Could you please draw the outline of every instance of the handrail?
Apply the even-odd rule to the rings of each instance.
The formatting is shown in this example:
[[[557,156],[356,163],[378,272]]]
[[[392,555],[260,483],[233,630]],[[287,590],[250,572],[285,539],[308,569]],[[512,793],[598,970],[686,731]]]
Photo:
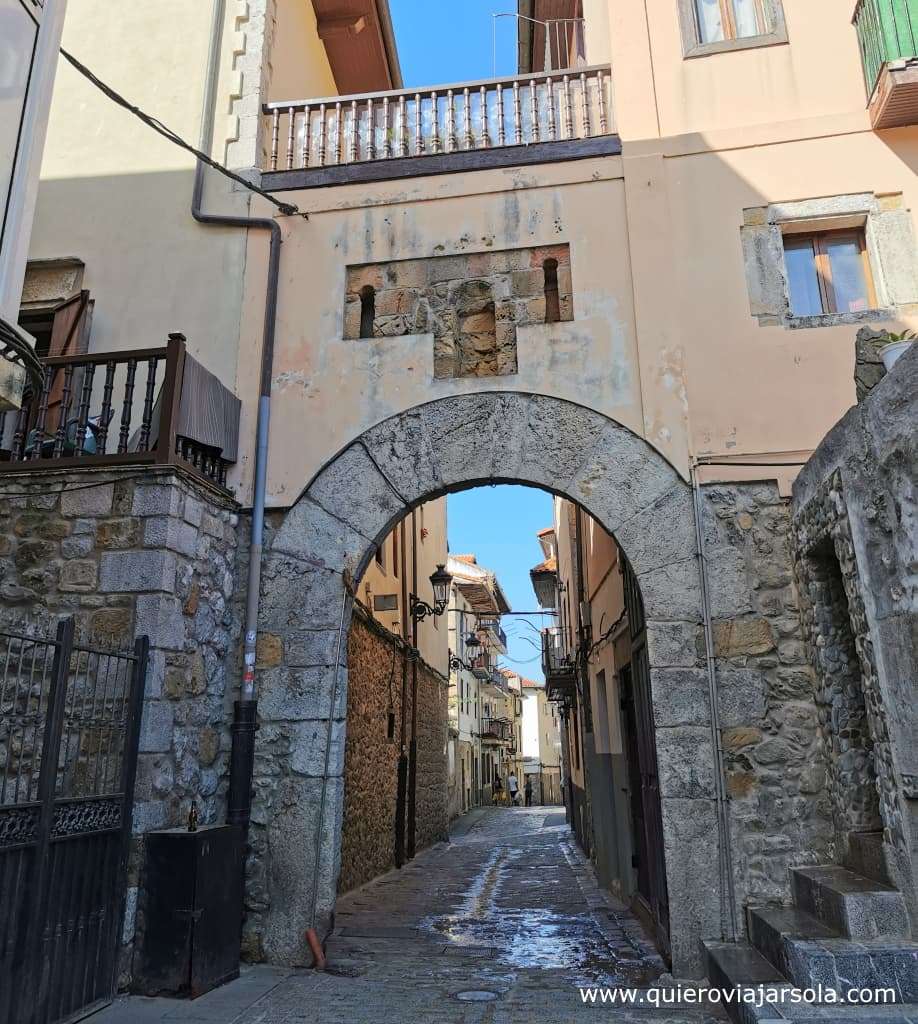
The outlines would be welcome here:
[[[269,120],[268,172],[323,168],[346,164],[586,139],[612,133],[611,76],[609,65],[592,66],[415,89],[271,102],[262,107]]]
[[[0,471],[78,467],[84,465],[168,464],[185,466],[220,487],[225,487],[228,463],[212,449],[177,433],[185,360],[185,338],[171,334],[167,346],[109,352],[43,357],[41,386],[27,392],[17,413],[0,413]]]
[[[262,105],[265,113],[275,110],[286,111],[291,107],[329,105],[349,103],[354,100],[361,101],[389,98],[412,97],[417,93],[428,97],[432,92],[444,96],[450,91],[454,92],[461,91],[465,88],[474,89],[491,86],[511,84],[515,81],[521,84],[527,84],[531,80],[560,79],[563,75],[578,76],[582,73],[589,75],[599,72],[610,74],[611,68],[610,64],[598,64],[568,69],[509,76],[503,76],[438,85],[365,93],[329,96],[296,100],[273,101]]]

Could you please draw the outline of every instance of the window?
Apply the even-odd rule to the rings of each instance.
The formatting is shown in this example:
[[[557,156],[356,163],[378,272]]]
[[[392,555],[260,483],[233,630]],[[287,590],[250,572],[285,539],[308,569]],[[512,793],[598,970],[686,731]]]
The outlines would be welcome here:
[[[365,285],[360,291],[361,312],[360,321],[360,338],[372,338],[374,334],[375,308],[375,289],[369,285]]]
[[[700,43],[709,43],[746,38],[767,34],[770,30],[763,0],[695,0]]]
[[[558,263],[556,259],[550,258],[545,260],[543,264],[544,278],[545,312],[545,323],[551,323],[560,322],[560,305],[558,281]]]
[[[810,235],[788,234],[783,237],[791,316],[804,317],[840,313],[857,313],[877,308],[877,304],[863,230],[843,230]]]
[[[683,34],[684,56],[691,57],[730,50],[764,46],[788,42],[781,0],[679,0]]]
[[[384,558],[384,544],[380,544],[377,548],[375,552],[375,560],[377,564],[381,569],[385,569]]]

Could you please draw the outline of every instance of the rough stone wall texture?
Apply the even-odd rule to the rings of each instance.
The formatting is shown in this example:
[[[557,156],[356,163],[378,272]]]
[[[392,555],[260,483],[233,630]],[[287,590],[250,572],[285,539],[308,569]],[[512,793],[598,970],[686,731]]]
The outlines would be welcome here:
[[[338,892],[348,892],[394,867],[394,850],[403,655],[386,631],[359,606],[354,613],[348,639],[348,675],[349,681],[345,751],[344,810]],[[445,746],[446,730],[445,681],[423,662],[418,663],[418,762],[416,819],[417,823],[416,846],[418,850],[448,837],[448,823]],[[388,713],[395,715],[395,735],[388,739]],[[410,730],[410,664],[408,665],[409,701],[406,711]]]
[[[362,290],[372,288],[374,305],[372,335],[377,338],[432,332],[434,340],[434,373],[437,378],[494,376],[517,373],[516,328],[523,325],[545,323],[547,315],[563,322],[574,319],[569,246],[553,246],[354,266],[347,269],[345,317],[345,338],[361,338]],[[546,299],[545,260],[555,260],[557,272],[557,309]]]
[[[819,571],[820,555],[833,555],[844,586],[850,631],[857,653],[878,791],[887,868],[908,901],[913,930],[918,922],[915,882],[918,853],[918,581],[918,387],[918,346],[913,345],[861,403],[851,409],[828,434],[794,483],[793,522],[797,564],[815,667],[830,699],[833,681],[826,673],[825,654],[842,662],[847,652],[837,641],[845,634],[825,597]],[[849,853],[843,848],[852,808],[848,790],[837,784],[833,794],[840,830],[838,855],[843,858]],[[833,748],[833,720],[823,716],[828,750]],[[863,784],[854,790],[855,798],[863,793]]]
[[[833,836],[826,784],[826,764],[818,734],[815,683],[803,641],[791,551],[789,502],[781,497],[774,482],[715,484],[702,487],[702,512],[718,687],[719,715],[732,836],[737,905],[790,901],[789,867],[830,861]]]
[[[58,618],[73,615],[77,639],[107,649],[128,649],[136,636],[148,634],[151,642],[137,768],[127,910],[122,937],[127,946],[133,941],[143,832],[184,822],[194,799],[203,824],[222,820],[229,739],[225,664],[234,629],[229,603],[234,591],[237,514],[232,501],[182,475],[153,469],[121,471],[83,469],[58,473],[3,475],[0,485],[0,625],[51,634]],[[122,958],[122,981],[129,962],[128,950]]]

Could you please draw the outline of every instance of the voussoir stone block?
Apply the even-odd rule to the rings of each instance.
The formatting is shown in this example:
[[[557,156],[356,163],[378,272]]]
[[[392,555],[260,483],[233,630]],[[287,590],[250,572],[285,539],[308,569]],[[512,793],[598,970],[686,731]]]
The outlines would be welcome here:
[[[363,535],[342,520],[334,516],[308,497],[304,497],[290,510],[271,544],[271,553],[277,555],[291,555],[317,568],[337,572],[348,570],[355,578],[362,561],[373,547],[371,538]],[[356,495],[351,503],[352,510],[361,504]]]
[[[697,538],[695,529],[693,500],[690,487],[681,481],[615,531],[615,538],[638,575],[683,559],[694,559],[697,552]]]
[[[421,412],[429,446],[437,461],[437,475],[442,485],[447,487],[454,484],[486,481],[491,477],[493,463],[489,445],[492,432],[490,427],[495,407],[495,394],[475,394],[442,400],[422,407]]]
[[[579,502],[611,532],[617,533],[621,526],[681,483],[678,474],[657,452],[626,429],[616,424],[607,423],[601,436],[567,488],[570,497]]]
[[[342,606],[346,593],[341,575],[283,554],[272,552],[264,558],[262,570],[261,600],[259,612],[259,629],[283,635],[289,629],[301,628],[307,624],[316,628],[337,626],[341,620]]]
[[[314,479],[308,490],[310,498],[364,537],[375,539],[405,510],[406,503],[379,471],[362,445],[354,444],[343,452]]]
[[[536,395],[531,398],[528,405],[528,419],[522,454],[517,471],[520,479],[537,484],[558,488],[563,491],[593,451],[602,436],[608,421],[605,417],[588,409],[551,398]]]
[[[408,502],[418,501],[438,490],[441,485],[439,480],[436,457],[431,449],[421,410],[413,410],[403,415],[391,418],[370,429],[363,437],[363,444],[385,476]]]

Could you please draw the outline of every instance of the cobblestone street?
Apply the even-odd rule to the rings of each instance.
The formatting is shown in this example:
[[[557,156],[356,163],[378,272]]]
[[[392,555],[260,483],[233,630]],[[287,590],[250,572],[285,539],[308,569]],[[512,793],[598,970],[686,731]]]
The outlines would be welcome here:
[[[227,1024],[291,1024],[297,1022],[423,1021],[501,1024],[578,1020],[589,1014],[609,1015],[616,1021],[704,1022],[723,1019],[697,1009],[596,1007],[583,1005],[577,986],[650,986],[665,968],[635,919],[597,887],[591,868],[576,848],[560,808],[474,810],[455,825],[451,841],[424,851],[403,871],[390,873],[339,900],[336,932],[328,941],[329,969],[325,974],[260,967],[246,969],[239,980],[190,1003],[158,999],[124,998],[92,1019],[94,1024],[144,1024],[155,1021],[218,1021]]]

